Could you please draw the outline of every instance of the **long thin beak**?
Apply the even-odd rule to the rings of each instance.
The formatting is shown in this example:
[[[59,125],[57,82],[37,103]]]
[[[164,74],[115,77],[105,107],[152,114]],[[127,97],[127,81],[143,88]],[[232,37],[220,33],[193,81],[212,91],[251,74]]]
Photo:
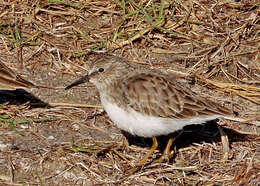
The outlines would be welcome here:
[[[73,87],[86,82],[89,82],[89,78],[88,75],[85,76],[77,80],[65,88],[65,90],[67,90]]]

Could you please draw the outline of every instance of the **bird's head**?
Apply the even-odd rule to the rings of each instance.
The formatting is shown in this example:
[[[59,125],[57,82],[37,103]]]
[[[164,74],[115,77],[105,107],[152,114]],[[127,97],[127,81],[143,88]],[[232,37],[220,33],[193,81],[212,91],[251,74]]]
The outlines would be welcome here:
[[[106,54],[104,55],[100,55],[92,61],[91,61],[89,65],[89,70],[88,74],[81,78],[65,88],[66,90],[71,88],[75,86],[86,82],[90,82],[94,84],[98,89],[101,89],[105,87],[110,85],[111,83],[120,78],[123,74],[127,73],[132,70],[133,67],[126,61],[121,58],[112,55]]]

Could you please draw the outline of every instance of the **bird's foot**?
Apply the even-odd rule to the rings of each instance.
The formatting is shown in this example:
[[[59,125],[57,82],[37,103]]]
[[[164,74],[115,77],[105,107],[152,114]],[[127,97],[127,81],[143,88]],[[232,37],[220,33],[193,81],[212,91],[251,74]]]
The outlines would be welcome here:
[[[138,162],[136,166],[126,171],[126,174],[131,175],[129,174],[133,174],[143,168],[149,157],[152,156],[152,155],[157,148],[158,147],[158,143],[156,137],[153,137],[152,140],[153,140],[153,144],[152,147],[146,155]]]

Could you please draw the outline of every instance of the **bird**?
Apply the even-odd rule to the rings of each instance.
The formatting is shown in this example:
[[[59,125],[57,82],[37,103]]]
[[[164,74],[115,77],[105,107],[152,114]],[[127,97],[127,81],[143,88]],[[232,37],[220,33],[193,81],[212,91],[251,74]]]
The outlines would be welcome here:
[[[5,63],[0,62],[0,90],[8,90],[25,89],[35,87],[36,87],[34,84],[24,79],[4,64]]]
[[[88,74],[75,81],[64,89],[66,90],[83,83],[89,82],[95,85],[98,90],[102,104],[109,117],[116,125],[120,129],[134,135],[153,139],[153,144],[149,152],[137,164],[130,172],[136,171],[145,164],[148,159],[158,147],[156,136],[167,135],[183,129],[184,126],[196,124],[202,124],[208,121],[217,119],[226,116],[233,115],[233,112],[227,107],[193,91],[184,83],[178,75],[170,74],[161,70],[149,68],[145,65],[129,62],[128,60],[111,54],[99,54],[94,61],[89,62],[89,67]],[[173,142],[173,137],[171,137],[163,153],[168,156]]]

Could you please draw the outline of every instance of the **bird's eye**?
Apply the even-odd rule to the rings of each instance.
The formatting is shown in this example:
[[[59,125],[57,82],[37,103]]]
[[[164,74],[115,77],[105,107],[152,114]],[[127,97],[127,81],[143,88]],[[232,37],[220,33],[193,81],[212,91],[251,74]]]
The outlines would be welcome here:
[[[104,68],[100,68],[99,67],[98,72],[103,72],[104,70]]]

